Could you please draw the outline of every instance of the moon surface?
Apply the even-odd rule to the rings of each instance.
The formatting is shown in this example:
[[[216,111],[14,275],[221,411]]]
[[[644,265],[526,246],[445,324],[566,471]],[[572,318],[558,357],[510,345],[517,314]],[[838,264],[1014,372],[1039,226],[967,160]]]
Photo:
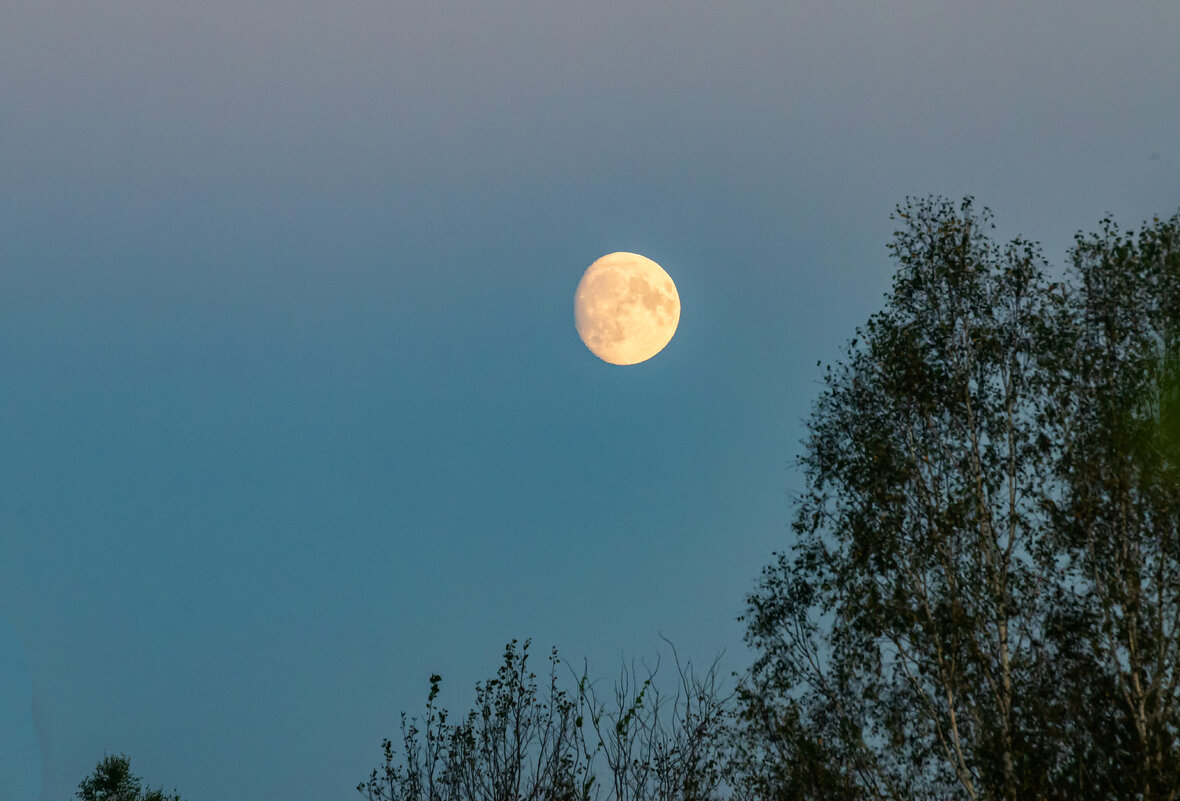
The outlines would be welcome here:
[[[641,255],[627,252],[616,252],[601,257],[588,267],[576,289],[574,306],[576,327],[580,337],[589,350],[606,362],[617,365],[631,365],[650,359],[666,346],[676,331],[680,316],[680,300],[672,279],[657,263]]]

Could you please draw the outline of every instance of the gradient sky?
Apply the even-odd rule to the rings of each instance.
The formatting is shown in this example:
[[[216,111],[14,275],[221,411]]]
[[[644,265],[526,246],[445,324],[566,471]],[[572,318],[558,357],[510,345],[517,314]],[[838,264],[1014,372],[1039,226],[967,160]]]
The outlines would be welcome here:
[[[550,645],[608,679],[624,657],[653,658],[663,633],[697,663],[727,648],[724,671],[746,666],[737,614],[773,549],[787,547],[794,460],[820,370],[879,304],[893,270],[886,253],[892,208],[908,195],[973,196],[996,212],[1000,235],[1037,238],[1057,266],[1077,229],[1093,230],[1107,211],[1127,227],[1180,208],[1180,3],[1156,2],[724,2],[629,0],[385,1],[3,0],[0,12],[0,798],[66,799],[105,752],[126,752],[148,784],[174,786],[189,800],[326,801],[358,797],[352,789],[378,762],[380,738],[395,735],[398,710],[420,711],[431,671],[443,674],[444,705],[464,709],[472,683],[494,672],[507,639],[534,637],[539,660]],[[573,325],[573,288],[593,259],[619,249],[656,259],[675,279],[684,308],[677,337],[652,361],[630,368],[607,366],[580,344]]]

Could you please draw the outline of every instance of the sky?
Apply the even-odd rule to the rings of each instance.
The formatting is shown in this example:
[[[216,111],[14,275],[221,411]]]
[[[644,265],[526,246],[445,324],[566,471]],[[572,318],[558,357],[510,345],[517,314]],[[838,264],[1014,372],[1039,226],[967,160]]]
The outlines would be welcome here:
[[[825,363],[881,305],[891,277],[889,213],[908,196],[972,196],[995,211],[998,235],[1035,238],[1058,270],[1073,236],[1110,214],[1126,228],[1180,211],[1180,3],[1156,2],[724,2],[641,0],[341,1],[4,0],[0,15],[0,800],[67,799],[105,753],[126,753],[148,785],[174,787],[188,800],[317,801],[354,798],[402,711],[421,711],[432,672],[443,675],[443,704],[461,712],[475,682],[493,674],[508,640],[532,638],[538,662],[550,648],[608,681],[629,658],[653,660],[669,638],[684,658],[738,672],[749,663],[738,616],[762,566],[790,543],[791,494],[802,487],[794,462]],[[602,363],[580,343],[573,324],[573,291],[588,264],[609,251],[636,251],[660,263],[676,283],[683,307],[677,335],[653,360],[625,368]]]

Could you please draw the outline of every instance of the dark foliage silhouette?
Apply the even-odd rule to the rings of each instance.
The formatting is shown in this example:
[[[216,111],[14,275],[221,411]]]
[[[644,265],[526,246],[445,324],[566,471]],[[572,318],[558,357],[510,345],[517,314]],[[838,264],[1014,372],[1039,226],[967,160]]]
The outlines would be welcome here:
[[[516,640],[508,645],[496,677],[477,684],[474,708],[455,722],[439,704],[441,676],[432,676],[423,719],[402,717],[400,742],[383,741],[383,764],[356,788],[370,801],[565,801],[599,799],[643,801],[650,799],[707,799],[717,797],[723,782],[722,748],[726,740],[727,698],[720,696],[715,663],[702,677],[676,659],[678,685],[671,695],[661,693],[655,680],[659,665],[640,674],[633,664],[622,670],[610,702],[600,700],[584,669],[580,676],[562,669],[555,649],[549,655],[549,668],[541,685],[529,666],[528,640],[518,648]]]
[[[181,801],[181,797],[175,793],[167,794],[161,789],[144,788],[140,778],[131,773],[129,758],[125,755],[106,755],[97,765],[92,774],[80,783],[76,797],[82,801]]]
[[[899,266],[886,305],[851,339],[844,361],[828,369],[800,462],[806,485],[796,504],[793,547],[768,566],[747,605],[748,639],[759,655],[742,693],[744,792],[759,798],[1019,799],[1072,798],[1175,799],[1180,782],[1180,580],[1177,369],[1180,352],[1180,217],[1150,223],[1136,236],[1125,236],[1108,220],[1097,235],[1078,235],[1067,282],[1050,282],[1037,246],[1020,238],[1001,247],[992,241],[990,212],[931,198],[900,206],[891,251]]]

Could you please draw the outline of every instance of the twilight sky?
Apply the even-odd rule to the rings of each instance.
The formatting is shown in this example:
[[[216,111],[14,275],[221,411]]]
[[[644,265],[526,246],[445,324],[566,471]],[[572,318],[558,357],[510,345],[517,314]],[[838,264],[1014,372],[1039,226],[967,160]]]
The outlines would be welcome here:
[[[550,645],[608,679],[624,657],[653,658],[664,634],[697,663],[727,648],[724,671],[746,666],[737,614],[771,550],[787,547],[794,457],[825,361],[880,304],[891,274],[889,212],[908,195],[973,196],[996,212],[1000,236],[1028,235],[1060,266],[1072,236],[1109,212],[1127,228],[1180,208],[1180,4],[1173,2],[724,2],[633,0],[336,1],[4,0],[0,23],[0,800],[66,799],[104,753],[126,752],[148,784],[174,786],[190,801],[350,799],[396,729],[398,710],[420,711],[431,671],[444,675],[444,705],[463,710],[474,682],[493,673],[507,639],[533,637],[539,662]],[[634,367],[609,367],[578,342],[571,311],[575,285],[593,259],[619,249],[656,259],[674,278],[684,307],[677,336],[655,359]]]

